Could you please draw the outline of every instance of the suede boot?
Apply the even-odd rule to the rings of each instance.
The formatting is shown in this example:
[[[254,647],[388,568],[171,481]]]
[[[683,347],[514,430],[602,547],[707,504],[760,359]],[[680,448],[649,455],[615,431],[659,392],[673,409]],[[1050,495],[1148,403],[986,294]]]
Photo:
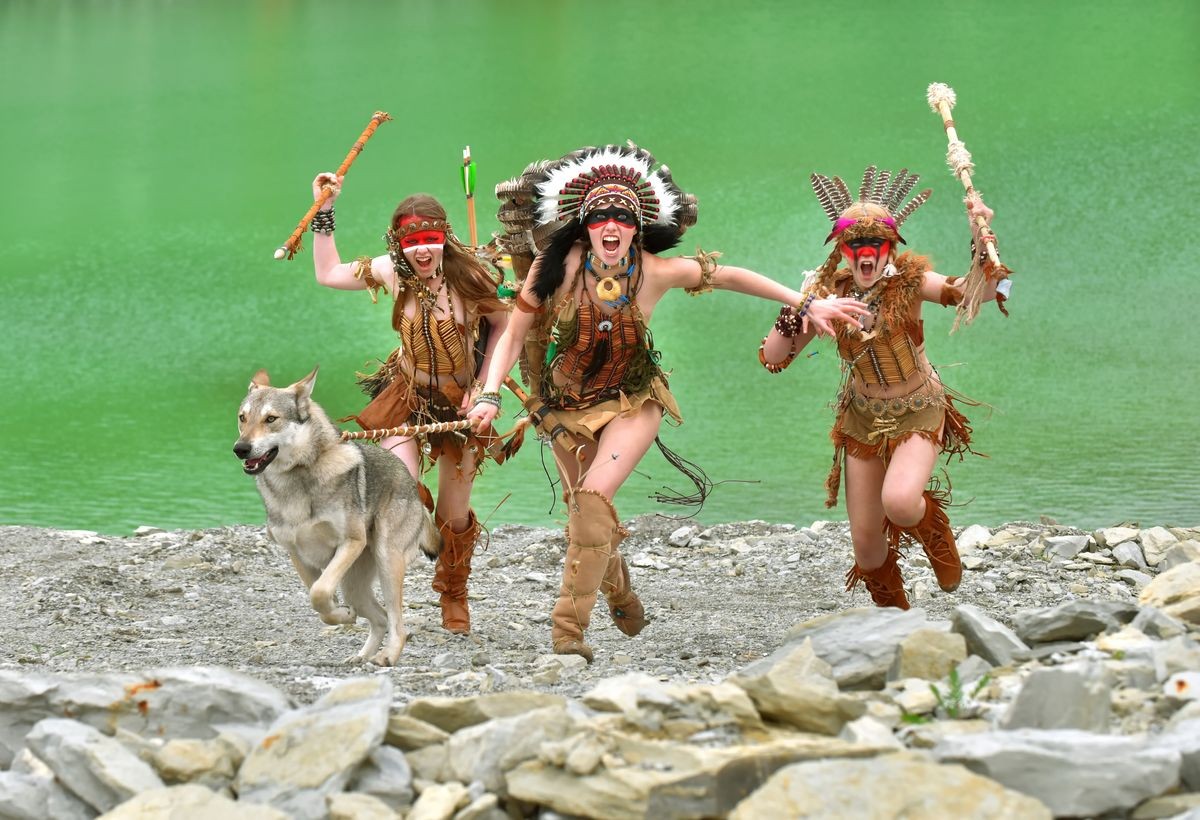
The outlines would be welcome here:
[[[878,568],[868,571],[862,570],[856,563],[846,575],[846,591],[851,591],[861,580],[864,584],[877,607],[895,607],[907,611],[910,607],[904,588],[902,574],[897,562],[899,554],[895,549],[889,549],[885,562]]]
[[[435,575],[432,585],[433,590],[440,593],[443,628],[455,634],[467,634],[470,630],[467,583],[471,568],[470,562],[481,528],[472,509],[468,515],[468,528],[462,532],[453,532],[450,526],[439,518],[437,524],[443,540],[443,545],[435,567]]]
[[[583,640],[601,584],[609,573],[610,560],[613,554],[613,541],[618,529],[616,514],[608,498],[594,491],[576,490],[570,494],[568,502],[567,549],[563,576],[558,598],[551,614],[553,651],[557,654],[574,654],[582,656],[590,663],[593,659],[592,649]]]
[[[619,552],[619,544],[626,534],[620,529],[615,536],[607,570],[602,585],[613,622],[622,633],[632,637],[640,633],[646,624],[644,609],[638,597],[632,588],[628,567],[624,558]]]
[[[959,587],[962,575],[962,565],[948,517],[944,510],[944,498],[933,492],[925,490],[926,510],[921,521],[910,527],[899,527],[888,520],[885,525],[891,546],[897,546],[899,541],[896,530],[905,534],[920,543],[933,569],[940,588],[946,592],[953,592]]]

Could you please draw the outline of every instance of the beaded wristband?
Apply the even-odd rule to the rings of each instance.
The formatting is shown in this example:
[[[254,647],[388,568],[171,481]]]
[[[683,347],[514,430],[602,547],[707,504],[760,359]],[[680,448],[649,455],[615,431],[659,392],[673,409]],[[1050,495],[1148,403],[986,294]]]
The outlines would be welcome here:
[[[481,403],[489,404],[497,408],[497,410],[501,409],[501,394],[497,391],[492,391],[488,392],[481,392],[476,398],[474,404],[477,405]]]
[[[796,313],[799,318],[804,318],[806,315],[812,303],[815,299],[815,294],[809,293],[799,307],[796,309]]]
[[[335,229],[334,209],[332,207],[327,211],[317,211],[314,215],[310,223],[310,227],[314,234],[318,234],[331,235]]]

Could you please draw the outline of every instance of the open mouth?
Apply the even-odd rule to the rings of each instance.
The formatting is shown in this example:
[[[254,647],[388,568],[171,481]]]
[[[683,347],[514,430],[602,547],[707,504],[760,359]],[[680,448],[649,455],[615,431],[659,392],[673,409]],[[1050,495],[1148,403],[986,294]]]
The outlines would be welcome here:
[[[602,240],[602,245],[604,250],[609,253],[615,253],[620,245],[620,241],[619,237],[604,237]]]
[[[261,473],[274,459],[277,456],[278,448],[274,447],[258,458],[249,458],[244,460],[244,473],[254,475]]]
[[[872,277],[874,273],[876,264],[874,259],[869,258],[861,260],[859,267],[860,272],[863,277],[868,279]]]

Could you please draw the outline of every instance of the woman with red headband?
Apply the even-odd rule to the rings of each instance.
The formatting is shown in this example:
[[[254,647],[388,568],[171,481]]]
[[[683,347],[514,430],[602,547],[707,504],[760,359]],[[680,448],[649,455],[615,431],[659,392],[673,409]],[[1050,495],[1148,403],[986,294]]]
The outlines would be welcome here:
[[[512,242],[532,236],[540,250],[516,299],[516,308],[491,362],[483,392],[468,415],[486,428],[499,412],[501,383],[522,352],[532,395],[531,417],[540,417],[542,432],[551,438],[567,505],[567,547],[563,578],[551,618],[553,652],[593,658],[593,650],[583,639],[598,592],[603,591],[614,623],[625,635],[636,635],[646,623],[643,610],[618,547],[625,534],[613,505],[614,496],[653,444],[677,467],[687,467],[657,439],[664,414],[682,420],[648,328],[658,302],[671,287],[695,293],[721,288],[795,305],[802,295],[750,270],[716,264],[719,254],[666,258],[656,254],[675,245],[686,227],[695,223],[695,199],[677,188],[666,166],[657,167],[653,155],[633,145],[581,149],[553,162],[532,164],[520,178],[497,187],[498,195],[514,194],[500,214]],[[845,297],[809,305],[804,314],[820,328],[867,313],[863,304]],[[707,487],[695,478],[700,501]]]
[[[842,180],[813,174],[813,187],[834,228],[828,238],[838,244],[823,266],[807,279],[799,312],[786,306],[760,348],[760,361],[769,372],[778,373],[788,366],[820,330],[805,321],[803,307],[848,295],[865,303],[871,313],[862,322],[839,327],[834,338],[844,367],[832,437],[836,451],[826,484],[828,507],[836,503],[844,464],[847,508],[855,562],[847,576],[847,591],[863,580],[876,605],[909,608],[898,560],[901,541],[921,543],[942,590],[955,591],[961,579],[961,563],[945,509],[950,494],[932,476],[939,454],[960,455],[969,451],[971,430],[925,354],[921,304],[963,305],[964,282],[932,272],[928,258],[909,252],[898,254],[900,224],[928,199],[930,191],[923,191],[901,207],[919,178],[903,170],[895,175],[868,167],[856,202]],[[976,242],[972,253],[984,253],[975,217],[980,214],[989,222],[993,213],[977,199],[969,199],[968,212]],[[989,275],[977,298],[981,301],[993,300],[1000,275]]]
[[[398,204],[385,235],[389,253],[342,263],[334,238],[334,201],[340,193],[341,178],[322,172],[313,180],[314,198],[327,185],[333,193],[312,221],[316,278],[320,285],[343,290],[368,290],[374,302],[382,289],[393,298],[392,325],[402,342],[377,371],[360,382],[373,400],[352,419],[365,429],[460,420],[478,392],[477,374],[484,372],[493,349],[508,320],[508,306],[497,297],[497,281],[452,232],[445,210],[433,196],[417,193]],[[482,528],[470,506],[471,489],[493,438],[452,432],[421,436],[384,438],[379,444],[402,460],[418,482],[427,506],[433,511],[444,542],[436,567],[433,589],[440,593],[443,628],[463,634],[471,630],[466,590],[471,558]],[[438,465],[438,496],[436,504],[420,480],[421,472]],[[485,341],[479,344],[486,323]]]

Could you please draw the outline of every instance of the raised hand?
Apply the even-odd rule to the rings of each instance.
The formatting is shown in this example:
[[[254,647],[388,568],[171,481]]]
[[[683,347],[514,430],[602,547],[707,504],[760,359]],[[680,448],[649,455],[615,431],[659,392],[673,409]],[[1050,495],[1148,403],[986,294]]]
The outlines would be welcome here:
[[[332,210],[334,201],[340,194],[343,177],[329,172],[322,172],[315,177],[312,184],[313,195],[314,201],[319,198],[323,190],[330,189],[330,196],[321,207],[321,211]]]

